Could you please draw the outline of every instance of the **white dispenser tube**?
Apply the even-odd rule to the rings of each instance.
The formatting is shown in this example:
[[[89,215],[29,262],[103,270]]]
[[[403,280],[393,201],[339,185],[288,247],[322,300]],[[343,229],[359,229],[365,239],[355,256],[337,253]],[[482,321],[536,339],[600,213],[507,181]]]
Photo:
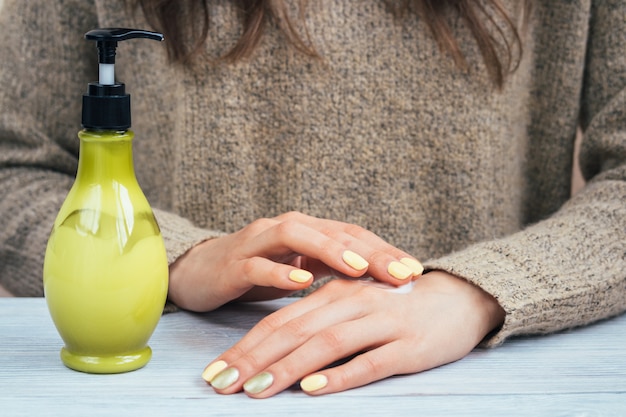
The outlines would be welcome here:
[[[109,64],[99,63],[99,83],[103,85],[115,85],[115,64]]]

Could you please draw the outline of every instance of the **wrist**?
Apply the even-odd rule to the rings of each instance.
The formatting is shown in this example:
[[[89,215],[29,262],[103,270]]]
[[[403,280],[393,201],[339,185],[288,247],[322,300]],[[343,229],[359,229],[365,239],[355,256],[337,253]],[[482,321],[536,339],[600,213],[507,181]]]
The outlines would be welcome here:
[[[180,307],[185,309],[196,310],[202,305],[205,298],[202,293],[203,286],[198,282],[193,282],[198,279],[199,274],[202,270],[202,254],[203,248],[213,239],[208,239],[192,247],[186,252],[176,259],[169,267],[169,277],[168,300]]]
[[[482,335],[481,339],[487,336],[502,326],[506,317],[506,313],[495,297],[474,284],[463,278],[454,275],[442,270],[433,270],[423,275],[418,281],[424,280],[431,284],[436,285],[440,291],[453,292],[463,296],[463,299],[468,303],[472,313],[477,319],[478,332]]]

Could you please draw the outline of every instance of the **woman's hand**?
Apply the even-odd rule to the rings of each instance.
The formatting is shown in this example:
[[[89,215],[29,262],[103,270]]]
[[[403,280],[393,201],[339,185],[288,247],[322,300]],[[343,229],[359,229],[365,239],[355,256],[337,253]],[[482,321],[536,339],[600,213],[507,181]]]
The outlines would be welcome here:
[[[296,212],[292,212],[270,219],[260,219],[233,234],[203,242],[190,250],[170,266],[170,278],[169,299],[180,307],[195,311],[206,311],[214,309],[232,300],[258,300],[276,298],[307,287],[316,279],[331,275],[343,277],[359,277],[366,274],[377,280],[396,286],[403,284],[420,275],[422,271],[421,264],[404,252],[388,244],[375,234],[355,225],[312,217]]]
[[[458,360],[466,355],[490,332],[502,324],[505,313],[494,298],[476,286],[444,272],[435,271],[427,274],[415,282],[412,291],[406,294],[396,293],[357,281],[341,280],[332,281],[312,294],[268,316],[258,324],[239,342],[204,369],[203,376],[218,393],[231,394],[243,390],[253,398],[265,398],[278,393],[299,381],[302,389],[312,395],[332,393],[364,385],[393,375],[419,372]],[[324,368],[349,356],[349,361],[334,367]]]

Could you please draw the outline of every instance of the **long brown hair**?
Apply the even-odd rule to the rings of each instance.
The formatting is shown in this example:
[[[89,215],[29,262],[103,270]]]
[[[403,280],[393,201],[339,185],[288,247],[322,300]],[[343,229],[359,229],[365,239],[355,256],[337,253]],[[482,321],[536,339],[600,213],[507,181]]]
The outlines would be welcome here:
[[[459,69],[467,71],[468,65],[461,47],[449,23],[449,12],[455,12],[466,24],[476,41],[482,56],[486,69],[495,85],[501,88],[507,75],[516,69],[522,54],[522,44],[519,27],[512,19],[499,0],[382,0],[397,14],[412,8],[427,24],[441,50],[450,55]],[[168,55],[173,62],[188,63],[202,51],[209,31],[209,0],[128,0],[131,7],[139,6],[151,26],[164,33],[167,39]],[[232,0],[241,12],[242,32],[235,46],[217,59],[235,61],[249,56],[261,39],[265,27],[270,20],[277,22],[281,30],[294,47],[309,56],[318,56],[305,29],[301,35],[289,14],[284,0]],[[308,0],[301,0],[297,20],[302,21]],[[526,17],[530,9],[530,0],[520,0],[519,3]],[[200,22],[189,16],[201,16]]]

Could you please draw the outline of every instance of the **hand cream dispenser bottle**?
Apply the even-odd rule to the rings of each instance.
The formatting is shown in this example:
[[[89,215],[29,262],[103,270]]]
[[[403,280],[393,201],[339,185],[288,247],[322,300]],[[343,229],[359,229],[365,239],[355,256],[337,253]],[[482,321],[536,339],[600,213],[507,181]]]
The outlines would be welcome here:
[[[43,274],[44,292],[50,314],[65,345],[61,350],[61,360],[70,369],[91,373],[115,373],[131,371],[142,367],[150,360],[152,352],[147,343],[158,323],[166,300],[168,281],[168,265],[163,240],[151,208],[135,177],[132,154],[132,141],[134,134],[130,129],[130,96],[125,93],[125,84],[115,82],[114,69],[117,42],[135,38],[163,40],[162,34],[132,29],[97,29],[86,33],[85,38],[96,42],[99,59],[99,82],[88,84],[88,93],[83,96],[82,129],[79,133],[80,145],[78,168],[75,181],[56,219],[47,245]]]

